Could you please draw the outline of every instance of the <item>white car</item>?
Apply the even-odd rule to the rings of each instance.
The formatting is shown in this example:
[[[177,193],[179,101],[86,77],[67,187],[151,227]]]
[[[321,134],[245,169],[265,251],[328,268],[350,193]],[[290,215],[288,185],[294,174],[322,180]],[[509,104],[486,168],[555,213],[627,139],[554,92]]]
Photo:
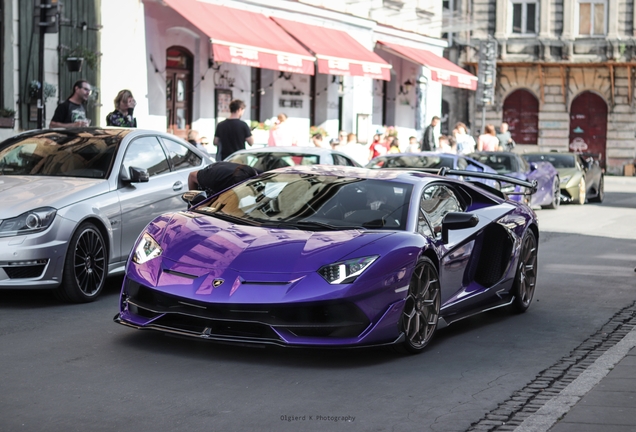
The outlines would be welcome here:
[[[263,147],[240,150],[232,154],[225,159],[226,161],[248,165],[260,171],[268,171],[274,169],[288,166],[307,165],[334,165],[360,167],[361,165],[356,162],[348,155],[342,152],[330,149],[317,147],[278,146],[276,147]]]
[[[0,288],[55,288],[59,297],[69,302],[86,302],[94,300],[101,292],[107,276],[124,271],[125,262],[136,239],[150,221],[163,213],[183,209],[181,194],[187,190],[188,174],[212,162],[207,155],[181,139],[165,133],[136,129],[112,128],[73,128],[30,131],[0,142]]]

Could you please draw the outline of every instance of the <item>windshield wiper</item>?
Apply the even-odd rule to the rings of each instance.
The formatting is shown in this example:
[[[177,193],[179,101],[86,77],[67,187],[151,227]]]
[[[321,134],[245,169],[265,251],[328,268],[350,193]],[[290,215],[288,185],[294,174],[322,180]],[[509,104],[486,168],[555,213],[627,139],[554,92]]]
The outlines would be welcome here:
[[[302,227],[315,227],[326,228],[330,230],[347,230],[351,229],[360,230],[366,230],[366,228],[359,226],[333,225],[328,223],[316,221],[308,221],[297,221],[293,224]]]

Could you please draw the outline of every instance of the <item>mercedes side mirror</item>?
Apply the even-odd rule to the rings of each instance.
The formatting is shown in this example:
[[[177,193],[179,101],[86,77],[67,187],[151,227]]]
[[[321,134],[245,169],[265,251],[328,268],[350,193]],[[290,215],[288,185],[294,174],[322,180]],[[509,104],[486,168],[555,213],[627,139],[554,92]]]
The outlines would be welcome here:
[[[475,227],[478,224],[479,220],[478,216],[468,213],[454,212],[450,212],[445,215],[442,222],[442,240],[444,244],[448,244],[448,235],[450,230],[457,230]]]
[[[131,183],[135,183],[148,182],[149,180],[149,174],[147,170],[142,168],[134,167],[130,166],[129,169],[130,181]]]

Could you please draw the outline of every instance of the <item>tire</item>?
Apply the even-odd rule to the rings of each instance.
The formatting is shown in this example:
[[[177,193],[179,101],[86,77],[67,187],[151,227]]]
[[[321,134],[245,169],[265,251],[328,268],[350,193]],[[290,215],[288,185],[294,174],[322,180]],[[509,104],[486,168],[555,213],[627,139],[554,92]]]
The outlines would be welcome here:
[[[523,313],[528,309],[532,301],[535,289],[537,277],[537,261],[538,253],[536,237],[532,231],[528,229],[522,240],[517,270],[511,293],[515,297],[511,306],[516,313]]]
[[[62,283],[56,293],[61,300],[74,303],[84,303],[94,301],[99,295],[104,287],[108,265],[108,252],[102,234],[93,223],[85,222],[79,226],[71,238],[65,259]]]
[[[586,190],[587,192],[585,179],[582,177],[579,183],[578,192],[577,203],[581,205],[585,204],[586,200]]]
[[[560,185],[559,178],[555,177],[554,181],[553,188],[552,200],[550,204],[543,206],[542,207],[542,208],[547,209],[556,209],[559,207],[560,203]]]
[[[605,177],[601,176],[599,181],[599,185],[597,195],[594,197],[589,199],[590,202],[593,202],[602,203],[604,199],[604,178]]]
[[[401,329],[407,339],[398,347],[400,351],[413,354],[422,352],[432,338],[437,328],[441,303],[440,284],[437,269],[429,258],[424,257],[419,260],[411,277],[408,294],[402,315],[401,324]]]

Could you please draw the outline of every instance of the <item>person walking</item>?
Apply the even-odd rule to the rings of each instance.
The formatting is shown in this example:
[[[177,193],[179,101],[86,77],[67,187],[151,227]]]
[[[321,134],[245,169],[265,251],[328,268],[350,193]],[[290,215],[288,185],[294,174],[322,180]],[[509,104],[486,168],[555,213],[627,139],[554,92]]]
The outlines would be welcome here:
[[[199,132],[195,130],[191,129],[190,129],[187,134],[187,141],[195,147],[202,151],[206,154],[208,154],[207,149],[202,143],[200,138],[199,137]]]
[[[365,145],[358,143],[356,135],[350,132],[347,136],[347,141],[345,145],[341,144],[338,148],[339,151],[341,151],[349,156],[362,166],[366,165],[369,160],[369,149],[367,149]]]
[[[435,127],[439,124],[440,119],[437,115],[432,118],[430,125],[425,128],[422,139],[421,144],[421,148],[420,146],[421,151],[432,151],[436,150],[437,146],[435,139],[435,135],[434,131]]]
[[[311,138],[311,142],[313,146],[321,148],[330,148],[328,144],[323,140],[323,135],[320,133],[315,133]]]
[[[499,144],[504,151],[512,151],[516,144],[512,138],[511,134],[509,130],[509,126],[507,122],[502,122],[499,129],[500,129],[499,134],[497,134],[497,139],[499,140]]]
[[[491,124],[487,124],[484,129],[484,133],[478,137],[477,146],[477,151],[497,151],[501,149],[496,134],[495,127]]]
[[[214,143],[217,147],[216,161],[221,161],[236,151],[244,149],[246,141],[251,146],[255,143],[249,127],[241,118],[245,110],[246,104],[241,100],[237,99],[230,102],[230,116],[226,119],[220,122],[217,127],[215,132]]]
[[[287,123],[288,115],[282,113],[277,116],[277,121],[271,128],[269,132],[268,146],[272,147],[277,146],[292,146],[297,144],[297,143],[293,136],[293,132],[290,128],[288,121]]]
[[[114,100],[115,110],[106,116],[106,122],[107,126],[111,126],[136,128],[137,124],[136,120],[133,116],[134,109],[136,105],[136,102],[130,90],[124,89],[119,92]]]
[[[72,93],[65,101],[58,105],[48,127],[53,128],[86,127],[90,125],[90,121],[86,117],[86,112],[84,106],[92,91],[91,85],[85,80],[78,80],[73,85]]]
[[[476,144],[474,138],[467,133],[468,130],[465,124],[459,121],[455,126],[455,128],[453,132],[456,143],[456,148],[457,154],[469,154],[475,151]]]

